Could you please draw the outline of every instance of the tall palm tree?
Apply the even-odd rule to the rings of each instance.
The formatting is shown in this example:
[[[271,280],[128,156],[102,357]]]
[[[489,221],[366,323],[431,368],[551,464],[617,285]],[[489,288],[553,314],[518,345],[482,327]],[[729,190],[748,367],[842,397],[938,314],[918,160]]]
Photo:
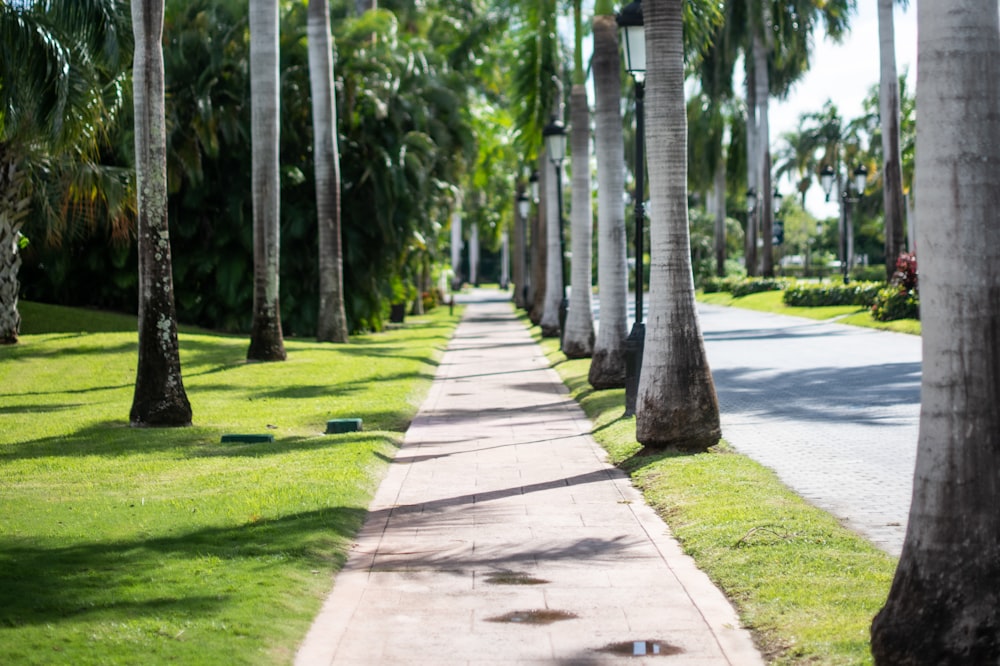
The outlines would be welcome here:
[[[348,342],[348,329],[344,306],[343,261],[340,212],[341,198],[339,155],[337,137],[336,106],[333,82],[333,62],[328,0],[310,0],[307,21],[313,128],[318,227],[319,275],[319,302],[317,328],[317,340],[325,342]]]
[[[531,225],[532,248],[531,263],[531,292],[532,308],[529,314],[532,322],[540,326],[546,317],[547,304],[554,293],[560,298],[561,277],[555,282],[549,282],[553,269],[548,265],[555,254],[550,250],[549,224],[550,216],[555,217],[556,188],[551,187],[555,172],[545,155],[541,135],[542,129],[554,115],[561,115],[561,92],[557,96],[552,93],[554,83],[560,79],[559,47],[557,25],[557,3],[553,0],[523,3],[522,27],[517,42],[518,59],[514,71],[512,97],[516,102],[518,110],[516,124],[521,130],[517,137],[519,153],[537,159],[537,169],[539,173],[539,200]],[[557,335],[557,313],[550,315],[543,328],[550,335]]]
[[[742,39],[745,63],[747,68],[748,102],[748,139],[749,156],[748,173],[750,184],[759,194],[758,213],[761,217],[762,273],[773,276],[772,215],[770,193],[772,189],[769,124],[769,99],[772,94],[784,95],[808,68],[812,36],[819,23],[823,22],[827,35],[838,41],[847,30],[848,18],[855,5],[855,0],[795,0],[791,2],[771,0],[733,0],[744,5],[745,21],[727,21],[735,30],[748,29]]]
[[[57,236],[65,219],[64,204],[98,206],[107,209],[113,222],[120,224],[119,232],[127,233],[131,218],[99,189],[97,179],[84,187],[65,187],[66,183],[82,184],[86,174],[98,174],[100,145],[121,108],[129,49],[125,6],[118,0],[50,0],[46,2],[0,2],[0,198],[0,344],[17,343],[20,320],[18,308],[21,231],[30,218],[40,237]],[[61,203],[55,206],[46,205],[54,188]],[[131,199],[128,194],[115,197],[119,203]]]
[[[659,111],[650,118],[647,129],[650,194],[653,217],[650,226],[651,265],[650,270],[650,303],[637,403],[636,437],[647,448],[673,448],[697,450],[716,444],[720,436],[719,408],[697,315],[691,265],[687,207],[687,137],[684,90],[683,0],[652,0],[643,4],[647,50],[647,97],[650,107]]]
[[[1000,378],[1000,347],[996,340],[1000,307],[1000,225],[997,218],[1000,174],[995,167],[1000,134],[1000,30],[997,1],[957,0],[950,2],[922,2],[917,5],[919,122],[917,131],[916,174],[918,232],[921,251],[920,282],[923,329],[922,404],[911,510],[903,548],[888,599],[872,625],[872,651],[877,664],[995,664],[1000,662],[1000,492],[1000,412],[997,407]]]
[[[251,78],[252,178],[254,255],[254,292],[251,337],[247,358],[253,361],[277,361],[286,359],[281,326],[279,296],[280,194],[279,171],[279,135],[278,4],[277,0],[250,0]]]
[[[592,310],[592,246],[593,212],[590,161],[590,112],[586,87],[582,51],[583,29],[581,0],[574,0],[573,11],[575,43],[573,81],[570,104],[571,119],[572,172],[571,245],[572,258],[571,267],[571,297],[563,340],[563,350],[568,358],[590,358],[593,353],[595,335]]]
[[[885,228],[886,279],[891,279],[895,266],[895,261],[904,247],[904,207],[900,142],[900,95],[895,56],[893,12],[894,0],[878,0],[879,41],[880,53],[880,111],[883,157],[882,175],[883,179],[883,197]]]
[[[548,272],[547,268],[548,246],[546,209],[552,205],[548,189],[548,182],[552,178],[547,167],[548,161],[542,148],[539,153],[537,170],[539,177],[539,199],[531,217],[530,227],[531,243],[531,267],[530,290],[531,309],[528,315],[533,324],[540,325],[543,314],[546,294],[550,288],[547,284]]]
[[[623,203],[625,165],[623,129],[620,104],[621,84],[621,70],[615,17],[612,0],[597,0],[593,24],[594,42],[593,70],[595,93],[595,144],[598,168],[598,282],[601,303],[600,322],[588,377],[590,384],[599,389],[623,387],[625,382],[625,340],[627,336],[627,279],[625,209]]]
[[[560,318],[560,309],[564,298],[565,290],[563,271],[565,258],[563,246],[560,240],[560,230],[563,212],[559,207],[560,197],[559,188],[563,187],[562,179],[563,169],[556,169],[552,163],[545,163],[546,175],[542,181],[545,188],[543,213],[544,217],[544,229],[546,241],[545,276],[545,294],[540,325],[543,336],[550,337],[559,337],[562,333]],[[561,110],[561,103],[555,106]]]
[[[133,426],[183,426],[191,424],[192,412],[182,381],[174,303],[167,207],[167,176],[164,71],[162,49],[164,0],[133,0],[131,8],[135,41],[133,72],[133,92],[135,115],[135,152],[138,192],[139,309],[138,314],[139,338],[138,365],[130,421]]]
[[[776,180],[780,180],[784,175],[790,177],[796,184],[796,189],[800,197],[800,204],[804,209],[807,193],[813,182],[813,174],[818,171],[816,156],[816,145],[809,133],[803,129],[803,120],[801,118],[798,130],[782,133],[782,142],[776,155],[774,174]]]

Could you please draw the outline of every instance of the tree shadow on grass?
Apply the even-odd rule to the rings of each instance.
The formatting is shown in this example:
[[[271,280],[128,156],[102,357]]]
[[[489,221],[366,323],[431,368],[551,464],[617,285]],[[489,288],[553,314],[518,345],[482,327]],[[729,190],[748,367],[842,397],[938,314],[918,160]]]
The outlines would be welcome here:
[[[132,428],[126,420],[97,422],[71,433],[8,443],[0,448],[0,463],[42,458],[68,458],[92,456],[107,457],[175,452],[180,456],[197,457],[202,455],[239,456],[257,456],[274,455],[301,450],[316,450],[378,439],[397,444],[391,433],[397,433],[401,439],[414,413],[402,413],[373,407],[366,409],[354,409],[351,414],[317,413],[315,421],[315,437],[283,434],[283,426],[279,423],[277,428],[267,428],[267,414],[244,428],[223,428],[217,425],[182,428]],[[333,418],[362,418],[363,432],[325,436],[326,421]],[[274,442],[254,444],[221,443],[222,434],[273,434]]]
[[[31,539],[0,536],[0,626],[13,627],[54,623],[74,618],[93,616],[122,622],[144,616],[176,615],[179,619],[217,614],[232,606],[245,604],[263,592],[249,581],[266,583],[272,594],[295,594],[289,578],[270,579],[272,569],[287,569],[288,560],[299,561],[298,571],[330,570],[331,552],[335,552],[333,563],[339,568],[346,559],[342,549],[332,544],[354,537],[366,512],[357,508],[331,507],[243,525],[201,528],[173,536],[149,538],[139,537],[65,545],[63,540],[52,538]],[[204,568],[211,567],[212,575],[205,575]]]

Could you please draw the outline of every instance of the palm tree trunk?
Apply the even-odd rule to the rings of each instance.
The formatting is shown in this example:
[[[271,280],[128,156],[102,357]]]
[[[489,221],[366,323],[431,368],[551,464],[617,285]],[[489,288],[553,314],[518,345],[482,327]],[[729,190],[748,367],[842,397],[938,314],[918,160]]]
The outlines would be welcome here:
[[[512,248],[512,279],[514,286],[513,299],[516,307],[525,309],[527,292],[526,288],[527,284],[525,260],[525,238],[526,218],[521,214],[519,203],[521,198],[524,194],[524,183],[519,183],[515,190],[514,203],[513,207],[514,211],[513,239]]]
[[[278,361],[286,358],[281,327],[279,297],[280,197],[279,164],[279,111],[280,107],[278,61],[278,0],[250,0],[250,40],[252,160],[253,233],[254,239],[254,292],[251,337],[247,358],[253,361]]]
[[[754,77],[755,92],[757,132],[755,163],[758,175],[757,183],[759,226],[760,231],[762,275],[766,277],[774,277],[773,245],[772,240],[773,231],[772,188],[770,171],[769,126],[769,111],[770,81],[767,62],[767,48],[763,37],[756,31],[753,38]],[[765,8],[762,19],[764,25],[768,25],[767,12]]]
[[[173,291],[168,221],[164,73],[162,53],[163,0],[135,0],[131,7],[135,40],[133,72],[133,82],[138,210],[139,295],[138,316],[139,347],[136,380],[130,419],[132,426],[185,426],[191,424],[192,412],[182,381]]]
[[[4,147],[0,144],[0,344],[17,344],[21,320],[18,309],[18,301],[20,285],[18,277],[21,261],[19,242],[21,228],[28,215],[30,199],[25,193],[25,176],[15,163],[4,155]]]
[[[576,84],[571,89],[572,192],[571,277],[572,288],[562,349],[568,358],[587,358],[593,355],[595,335],[592,310],[592,250],[593,216],[590,158],[590,114],[585,84]]]
[[[893,8],[894,0],[878,0],[880,55],[880,114],[882,133],[883,163],[883,201],[884,205],[886,270],[887,280],[891,278],[895,268],[895,261],[902,251],[904,243],[904,210],[901,169],[899,87],[895,58]]]
[[[613,14],[595,15],[593,23],[594,41],[593,71],[595,91],[595,145],[598,169],[598,281],[600,300],[600,323],[588,377],[589,383],[597,389],[620,388],[625,386],[625,342],[627,335],[627,243],[623,200],[625,166],[623,129],[620,104],[621,74],[616,24]]]
[[[996,2],[956,1],[918,3],[918,92],[920,119],[917,136],[915,189],[919,192],[918,223],[923,343],[922,404],[912,502],[903,550],[886,604],[872,625],[872,650],[877,664],[1000,664],[1000,485],[997,480],[1000,459],[1000,349],[997,337],[1000,330],[1000,172],[995,168],[1000,135],[1000,22]]]
[[[330,31],[328,0],[310,0],[308,7],[308,43],[314,139],[314,152],[318,229],[319,302],[317,328],[318,341],[343,343],[348,341],[348,330],[344,306],[342,245],[340,213],[341,199],[339,156],[336,125],[336,106],[333,80],[332,41]]]
[[[548,161],[543,147],[539,155],[539,201],[531,221],[531,271],[530,298],[532,306],[529,316],[530,320],[536,325],[540,325],[544,310],[546,295],[548,288],[546,282],[548,274],[547,264],[548,254],[547,229],[547,208],[552,205],[548,193],[548,183],[553,177],[548,167]]]
[[[684,89],[682,0],[648,0],[644,5],[648,73],[647,92],[650,108],[659,110],[648,119],[649,179],[653,218],[650,225],[651,264],[649,312],[637,403],[636,437],[639,442],[652,449],[671,448],[701,450],[717,443],[721,434],[717,398],[697,315],[690,255],[687,201],[687,136]]]
[[[747,99],[746,103],[747,163],[747,175],[748,189],[753,191],[759,195],[760,187],[756,157],[758,153],[758,145],[759,137],[756,116],[758,109],[756,98],[755,73],[749,58],[746,67],[746,89]],[[745,268],[748,276],[756,276],[758,271],[757,252],[757,212],[748,213],[745,238]]]
[[[462,244],[463,246],[462,221],[461,212],[455,209],[450,216],[451,234],[451,259],[453,275],[451,287],[453,291],[458,291],[461,287],[464,280],[461,270]],[[459,200],[456,204],[456,208],[460,208],[462,202]]]
[[[726,173],[725,160],[723,156],[717,163],[713,186],[711,195],[715,201],[714,206],[715,219],[714,230],[714,248],[716,263],[716,276],[721,277],[726,277]]]
[[[546,262],[545,295],[540,326],[544,337],[559,337],[561,333],[559,317],[559,309],[565,293],[562,276],[564,259],[560,242],[560,227],[562,223],[562,214],[557,203],[559,199],[557,189],[562,187],[561,176],[550,161],[546,168],[547,173],[543,180],[545,188],[545,200]]]
[[[480,246],[479,237],[479,227],[473,223],[470,229],[469,252],[469,263],[470,281],[473,285],[478,287],[480,282],[479,269]]]

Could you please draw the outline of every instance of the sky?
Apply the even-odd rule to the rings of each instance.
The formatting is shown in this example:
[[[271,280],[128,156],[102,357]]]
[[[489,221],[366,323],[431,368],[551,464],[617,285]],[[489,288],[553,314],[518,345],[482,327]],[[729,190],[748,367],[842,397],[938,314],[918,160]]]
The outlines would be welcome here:
[[[857,0],[857,10],[850,22],[851,29],[839,45],[827,37],[821,28],[815,35],[809,72],[792,89],[785,101],[772,98],[769,108],[769,124],[772,153],[780,146],[782,133],[796,131],[801,114],[820,111],[829,98],[846,121],[862,115],[862,102],[871,87],[878,84],[880,73],[877,0]],[[894,12],[895,42],[897,73],[907,72],[911,91],[915,91],[917,38],[916,21],[916,0],[911,0],[906,11],[896,6]],[[808,191],[806,209],[818,218],[836,217],[839,213],[837,201],[826,203],[818,183]],[[560,16],[559,27],[568,43],[572,44],[572,25],[570,16]],[[787,180],[776,184],[785,195],[794,193],[794,185]],[[593,0],[584,0],[584,16],[593,16]],[[584,41],[584,62],[590,58],[593,40]],[[741,80],[733,83],[737,92],[743,89],[739,66],[735,74]],[[593,100],[592,78],[588,83],[590,100]]]
[[[796,130],[801,114],[819,111],[828,98],[834,102],[843,118],[849,120],[862,115],[862,101],[871,87],[879,82],[879,52],[877,6],[876,0],[858,0],[858,11],[851,21],[851,31],[841,44],[835,44],[821,32],[816,35],[810,69],[805,78],[794,86],[786,101],[771,100],[769,117],[772,151],[778,146],[782,133]],[[910,2],[907,11],[896,7],[894,19],[897,71],[901,74],[907,69],[911,90],[915,90],[917,33],[915,2]],[[806,208],[820,218],[837,215],[837,203],[825,203],[821,188],[814,186],[809,191]],[[785,195],[793,192],[793,185],[783,181],[779,186]]]

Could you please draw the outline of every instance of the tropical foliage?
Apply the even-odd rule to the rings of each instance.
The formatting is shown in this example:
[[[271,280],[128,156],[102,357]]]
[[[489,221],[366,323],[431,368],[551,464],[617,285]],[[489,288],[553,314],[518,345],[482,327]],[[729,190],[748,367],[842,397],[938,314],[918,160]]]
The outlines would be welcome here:
[[[443,255],[438,238],[459,190],[469,188],[484,195],[467,197],[468,211],[483,229],[486,245],[496,244],[513,192],[513,133],[499,60],[487,52],[482,25],[502,26],[504,14],[480,11],[484,3],[470,2],[441,9],[437,2],[425,7],[404,6],[348,17],[344,5],[333,5],[343,189],[342,212],[346,312],[351,330],[382,327],[396,284],[414,294],[424,266]],[[165,39],[170,204],[178,319],[233,332],[249,330],[252,298],[250,217],[249,38],[246,1],[167,1]],[[305,5],[282,2],[280,48],[282,121],[281,136],[281,307],[285,334],[308,336],[316,331],[317,301],[316,214]],[[108,248],[105,238],[76,240],[68,250],[48,251],[41,247],[33,254],[25,293],[38,300],[83,303],[131,311],[136,301],[136,256],[132,246]]]

